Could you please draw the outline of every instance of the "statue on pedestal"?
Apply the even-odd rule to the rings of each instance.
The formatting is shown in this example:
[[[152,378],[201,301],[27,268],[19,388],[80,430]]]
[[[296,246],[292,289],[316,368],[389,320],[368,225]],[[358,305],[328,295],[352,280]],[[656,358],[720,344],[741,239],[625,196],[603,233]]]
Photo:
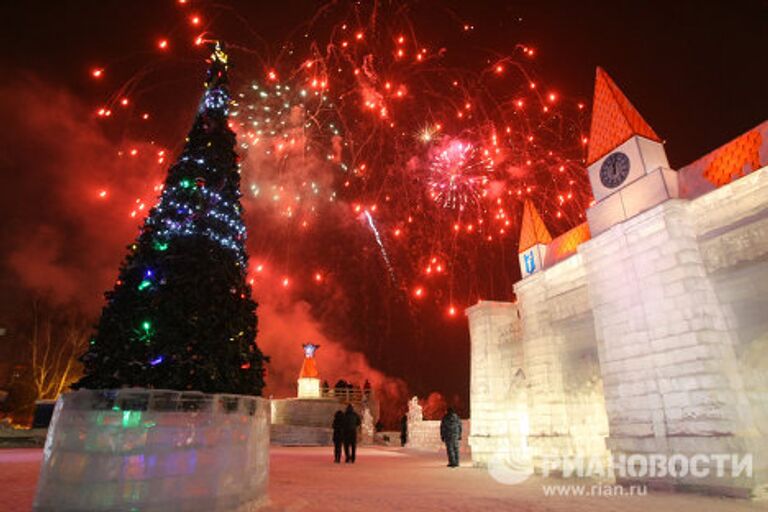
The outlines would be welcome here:
[[[372,444],[373,442],[375,429],[373,417],[369,408],[365,406],[362,417],[362,444]]]
[[[413,396],[410,400],[408,404],[408,414],[407,412],[408,419],[408,423],[414,422],[418,422],[423,421],[423,411],[421,406],[419,405],[417,396]]]

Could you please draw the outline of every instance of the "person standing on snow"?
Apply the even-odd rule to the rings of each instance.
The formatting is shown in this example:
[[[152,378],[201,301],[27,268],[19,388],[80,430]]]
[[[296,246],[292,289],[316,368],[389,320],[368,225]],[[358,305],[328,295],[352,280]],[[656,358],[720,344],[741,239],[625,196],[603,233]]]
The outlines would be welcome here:
[[[459,467],[459,447],[462,431],[461,421],[454,409],[449,407],[444,417],[442,418],[440,428],[441,440],[445,443],[449,462],[448,467]]]
[[[335,413],[332,425],[333,431],[334,455],[334,463],[340,463],[341,454],[344,435],[344,413],[340,410]]]
[[[356,447],[358,431],[361,425],[361,418],[354,410],[351,404],[348,405],[344,414],[344,434],[343,439],[345,459],[345,463],[354,463],[356,456]]]

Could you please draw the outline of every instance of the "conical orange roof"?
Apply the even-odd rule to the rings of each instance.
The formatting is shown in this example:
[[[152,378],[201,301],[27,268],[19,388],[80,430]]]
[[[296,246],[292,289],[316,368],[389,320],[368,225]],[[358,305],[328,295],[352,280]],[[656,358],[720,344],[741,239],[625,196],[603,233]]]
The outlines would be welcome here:
[[[538,212],[530,200],[526,200],[524,204],[519,246],[518,252],[521,253],[538,243],[547,244],[553,240],[551,236]]]
[[[662,142],[660,138],[629,101],[614,82],[602,68],[598,67],[596,73],[596,78],[592,110],[592,115],[588,148],[587,165],[590,165],[611,151],[634,135],[640,135],[658,142]]]
[[[300,373],[299,378],[319,378],[319,374],[316,363],[314,357],[305,357],[302,365]]]

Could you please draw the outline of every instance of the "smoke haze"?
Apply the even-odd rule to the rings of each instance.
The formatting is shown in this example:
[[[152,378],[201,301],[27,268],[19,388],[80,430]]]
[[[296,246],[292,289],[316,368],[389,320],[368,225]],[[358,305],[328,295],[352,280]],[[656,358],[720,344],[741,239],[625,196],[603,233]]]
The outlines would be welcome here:
[[[159,185],[175,155],[159,145],[122,138],[119,144],[107,137],[92,111],[70,94],[28,75],[0,87],[0,116],[8,127],[0,133],[0,165],[4,183],[0,190],[0,200],[12,217],[4,219],[0,233],[0,285],[3,291],[0,300],[5,316],[20,311],[32,297],[43,296],[59,305],[75,305],[95,320],[103,301],[103,292],[111,288],[127,246],[133,241],[146,214],[156,200]],[[305,300],[280,290],[273,281],[279,277],[265,273],[254,286],[254,298],[258,301],[259,331],[257,342],[270,359],[266,393],[277,397],[294,396],[303,353],[300,345],[309,341],[322,345],[317,356],[321,377],[332,383],[341,378],[361,385],[367,378],[383,399],[399,407],[407,397],[406,384],[373,368],[363,353],[347,348],[343,342],[326,335]],[[302,187],[301,173],[315,173],[313,179],[326,188],[329,183],[309,159],[304,167],[295,167],[288,179],[292,187]],[[267,218],[265,209],[256,207],[251,199],[246,220],[252,235]],[[249,241],[250,253],[261,238],[257,233]],[[343,292],[337,286],[333,292],[339,300]],[[253,163],[245,159],[244,175]]]

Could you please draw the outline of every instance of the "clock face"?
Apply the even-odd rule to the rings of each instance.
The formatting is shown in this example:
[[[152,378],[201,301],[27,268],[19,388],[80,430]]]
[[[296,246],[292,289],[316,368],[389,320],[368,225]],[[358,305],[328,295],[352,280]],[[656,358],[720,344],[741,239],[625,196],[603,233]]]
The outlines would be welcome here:
[[[600,179],[602,184],[608,188],[615,188],[622,184],[626,179],[630,170],[630,162],[628,157],[624,153],[616,152],[607,157],[604,161],[600,169]]]

